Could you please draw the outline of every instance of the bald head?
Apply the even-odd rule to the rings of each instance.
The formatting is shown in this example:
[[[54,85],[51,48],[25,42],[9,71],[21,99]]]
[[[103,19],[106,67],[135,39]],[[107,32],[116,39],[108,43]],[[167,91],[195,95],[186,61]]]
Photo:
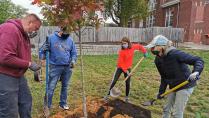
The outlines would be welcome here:
[[[41,21],[39,17],[35,14],[29,14],[22,19],[24,19],[28,20],[32,22],[36,22],[34,21],[40,22],[41,25]]]
[[[29,33],[35,31],[39,30],[40,27],[42,23],[40,19],[37,15],[33,14],[28,14],[28,15],[21,19],[21,20],[23,27],[24,31]]]

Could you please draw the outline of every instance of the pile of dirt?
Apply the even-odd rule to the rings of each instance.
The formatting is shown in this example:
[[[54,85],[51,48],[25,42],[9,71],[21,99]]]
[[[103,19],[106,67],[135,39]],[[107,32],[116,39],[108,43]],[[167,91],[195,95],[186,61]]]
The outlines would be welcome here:
[[[151,113],[149,110],[142,108],[141,107],[130,103],[126,103],[123,101],[119,99],[117,99],[110,101],[107,103],[106,103],[101,99],[94,99],[90,100],[87,100],[87,106],[88,118],[151,118]],[[83,113],[82,106],[81,104],[79,107],[73,110],[68,111],[60,112],[55,115],[52,116],[52,118],[79,118],[83,117]]]

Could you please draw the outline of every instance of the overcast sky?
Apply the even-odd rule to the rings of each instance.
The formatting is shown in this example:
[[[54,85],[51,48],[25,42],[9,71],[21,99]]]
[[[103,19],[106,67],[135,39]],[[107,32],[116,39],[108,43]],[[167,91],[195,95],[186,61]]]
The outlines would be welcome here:
[[[27,8],[29,13],[34,13],[38,15],[42,20],[43,16],[40,12],[41,10],[42,9],[35,5],[30,4],[32,3],[32,0],[10,0],[15,4],[20,5],[25,8]],[[113,21],[111,19],[107,19],[106,23],[112,23]]]
[[[37,14],[40,18],[44,18],[43,17],[40,12],[42,10],[40,8],[35,5],[33,5],[31,4],[32,0],[10,0],[15,4],[20,5],[25,8],[27,8],[29,13],[33,13]]]

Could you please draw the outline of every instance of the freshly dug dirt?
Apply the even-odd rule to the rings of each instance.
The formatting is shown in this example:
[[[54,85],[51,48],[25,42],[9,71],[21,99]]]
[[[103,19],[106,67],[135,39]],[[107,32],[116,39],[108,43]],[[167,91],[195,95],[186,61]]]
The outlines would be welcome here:
[[[87,104],[88,118],[151,118],[151,112],[148,110],[135,105],[134,104],[126,103],[123,101],[119,99],[114,99],[116,100],[109,101],[109,103],[105,103],[102,99],[90,99],[92,100],[87,100]],[[83,117],[83,113],[82,106],[81,104],[79,107],[73,110],[69,111],[61,111],[55,115],[54,115],[50,118],[79,118]]]

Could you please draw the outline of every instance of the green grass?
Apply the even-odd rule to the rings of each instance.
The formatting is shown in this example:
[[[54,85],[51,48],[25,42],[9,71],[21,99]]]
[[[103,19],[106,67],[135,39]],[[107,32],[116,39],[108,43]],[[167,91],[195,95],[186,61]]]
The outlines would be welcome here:
[[[97,56],[83,56],[84,62],[84,74],[86,95],[96,97],[102,97],[106,95],[116,67],[117,55],[101,55]],[[132,78],[131,85],[130,98],[133,104],[139,105],[145,101],[155,97],[158,91],[159,86],[160,82],[160,77],[153,62],[154,58],[154,55],[149,55],[149,57],[142,62],[135,72]],[[198,56],[202,57],[205,62],[205,67],[198,85],[191,96],[186,108],[185,114],[185,118],[205,118],[209,117],[209,51],[189,50],[183,50],[185,51]],[[28,71],[26,75],[28,79],[32,94],[33,98],[33,109],[32,113],[34,118],[40,117],[40,114],[42,114],[43,101],[43,97],[45,93],[45,88],[44,83],[37,83],[33,81],[33,76],[32,72]],[[80,75],[80,71],[79,60],[77,66],[74,70],[73,77],[72,75],[69,93],[69,97],[68,101],[72,109],[76,108],[77,105],[82,102],[82,80]],[[157,101],[155,105],[144,108],[151,110],[153,118],[160,118],[162,114],[162,108],[166,101],[167,100],[160,100],[162,101]],[[53,100],[53,104],[55,108],[53,110],[52,114],[56,113],[56,109],[59,103],[60,83],[57,86]],[[136,52],[134,60],[134,66],[142,55]],[[122,94],[121,98],[123,98],[125,93],[124,91],[124,87],[122,87]],[[120,80],[124,80],[122,75]],[[43,77],[45,72],[43,68]]]

